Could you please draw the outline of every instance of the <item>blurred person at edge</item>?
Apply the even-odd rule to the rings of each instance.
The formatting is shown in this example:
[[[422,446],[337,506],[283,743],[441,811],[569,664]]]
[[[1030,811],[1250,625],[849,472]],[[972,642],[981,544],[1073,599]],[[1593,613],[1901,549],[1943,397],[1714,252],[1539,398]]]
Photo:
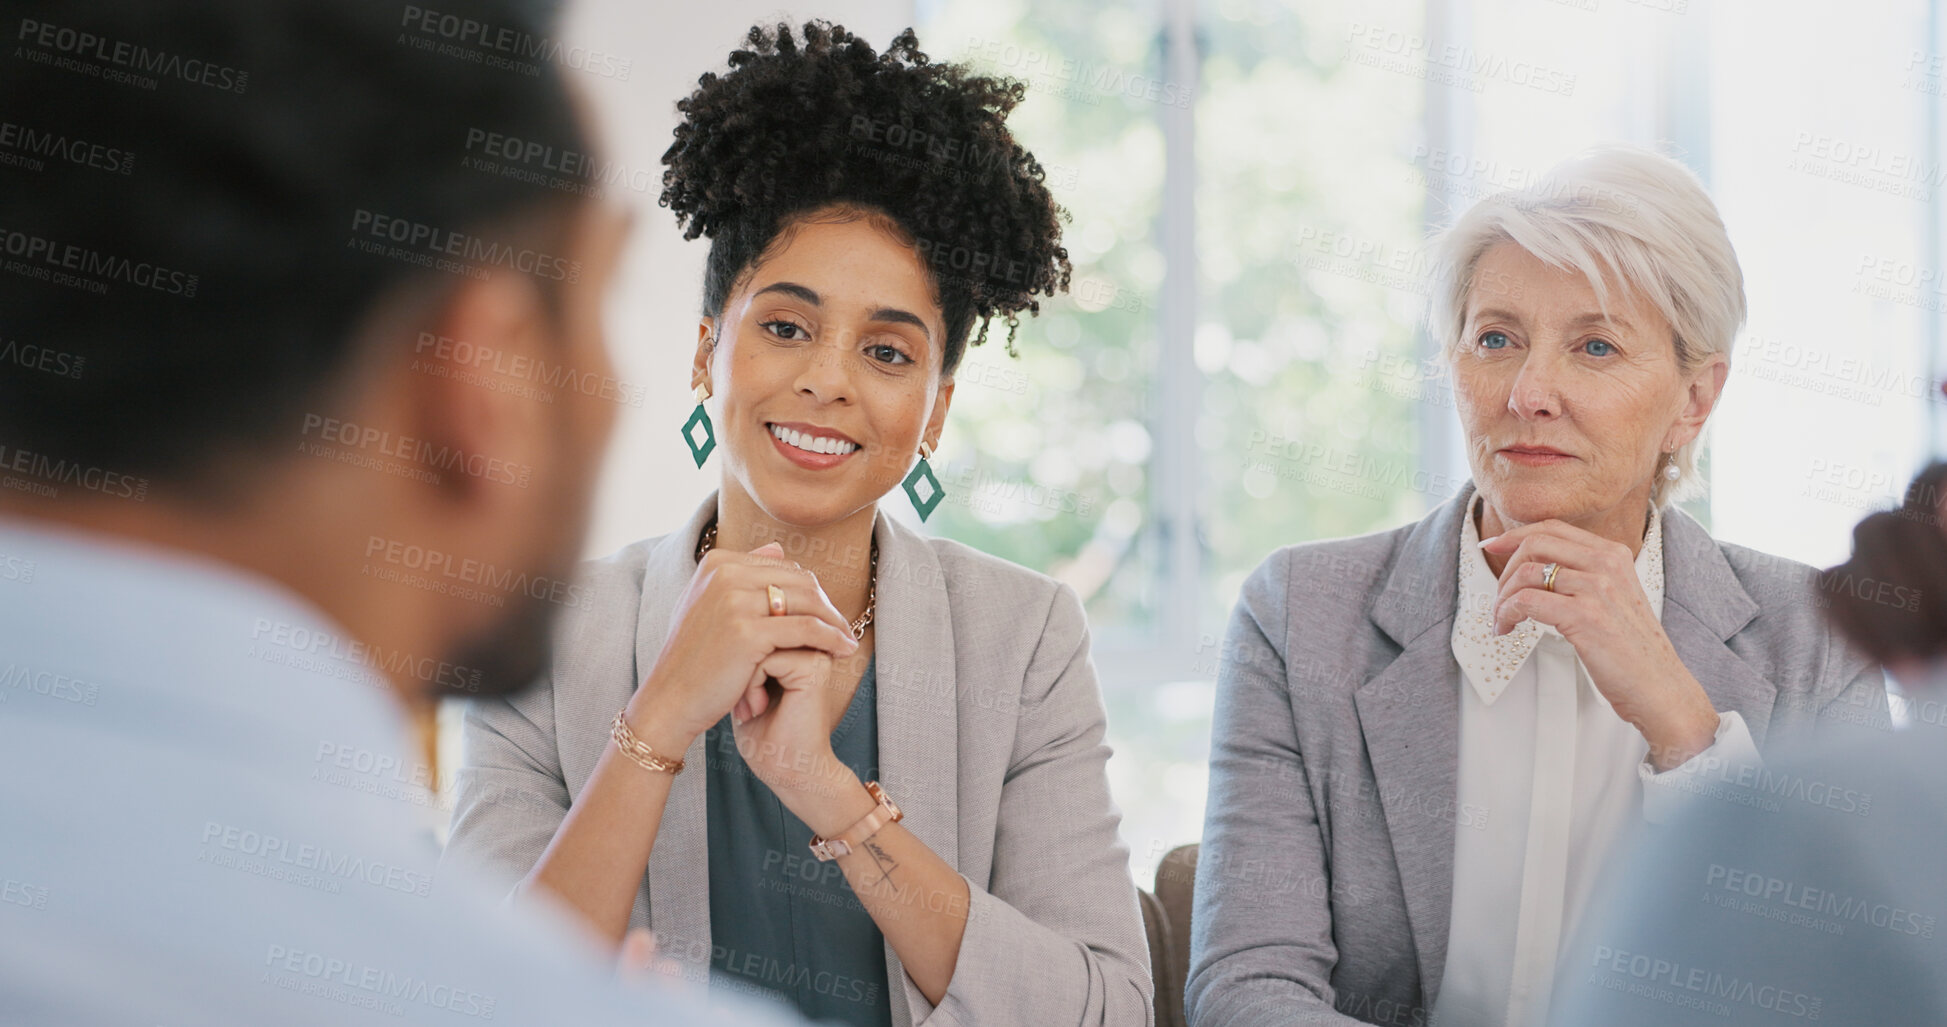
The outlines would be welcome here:
[[[1363,537],[1289,547],[1271,556],[1247,582],[1231,623],[1213,730],[1210,794],[1195,896],[1188,1012],[1197,1025],[1345,1023],[1537,1024],[1545,1017],[1561,939],[1572,936],[1605,857],[1631,824],[1663,818],[1684,795],[1763,762],[1757,747],[1854,714],[1883,722],[1887,706],[1882,672],[1822,622],[1810,568],[1716,540],[1672,503],[1698,484],[1697,443],[1727,377],[1730,348],[1745,311],[1741,272],[1721,218],[1696,178],[1675,161],[1638,148],[1608,147],[1563,163],[1533,187],[1483,199],[1437,241],[1431,330],[1443,343],[1473,478],[1456,497],[1415,525]]]
[[[1642,831],[1627,860],[1618,859],[1582,934],[1563,950],[1553,1023],[1568,1027],[1650,1024],[1756,1025],[1802,1022],[1866,1027],[1947,1023],[1947,741],[1947,463],[1935,463],[1914,478],[1900,508],[1871,514],[1856,527],[1851,558],[1819,576],[1828,616],[1841,632],[1886,667],[1905,695],[1903,729],[1893,732],[1860,730],[1805,748],[1690,804],[1669,823]]]
[[[1006,124],[1025,87],[957,64],[932,62],[909,29],[880,51],[840,26],[754,26],[723,72],[708,72],[682,102],[661,198],[692,236],[711,239],[688,375],[699,401],[683,429],[700,470],[714,454],[718,487],[684,523],[589,565],[590,604],[567,619],[547,679],[533,692],[470,709],[448,858],[489,865],[516,888],[560,895],[608,938],[645,925],[691,976],[718,988],[774,994],[811,1018],[853,1025],[1058,1024],[1100,1027],[1147,1023],[1154,1013],[1144,928],[1107,780],[1106,718],[1079,596],[1057,580],[902,524],[880,502],[903,483],[922,518],[941,497],[924,459],[945,432],[957,365],[998,316],[1008,332],[1069,281],[1061,213],[1039,165]]]
[[[7,4],[0,89],[6,144],[37,155],[0,164],[0,664],[0,1022],[11,1024],[417,1023],[772,1024],[774,1014],[616,982],[613,958],[557,909],[510,912],[484,882],[460,872],[440,881],[409,724],[443,694],[504,695],[536,677],[578,548],[612,407],[567,389],[547,404],[503,386],[513,377],[424,348],[425,338],[452,338],[521,366],[544,363],[607,374],[601,303],[630,217],[624,210],[468,167],[468,126],[484,126],[586,152],[594,142],[557,66],[528,75],[433,51],[445,29],[369,0],[80,0]],[[552,31],[513,0],[471,0],[447,9],[476,23],[537,37]]]

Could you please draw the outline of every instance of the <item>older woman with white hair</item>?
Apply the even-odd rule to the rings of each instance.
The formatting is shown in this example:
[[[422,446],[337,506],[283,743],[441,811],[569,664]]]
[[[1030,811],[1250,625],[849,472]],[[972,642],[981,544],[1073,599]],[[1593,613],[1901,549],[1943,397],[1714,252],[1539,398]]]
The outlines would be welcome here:
[[[1761,745],[1828,720],[1885,716],[1882,673],[1821,621],[1811,568],[1712,539],[1700,524],[1670,504],[1698,485],[1697,444],[1726,381],[1732,341],[1745,316],[1742,276],[1724,225],[1697,179],[1676,162],[1640,149],[1610,147],[1562,164],[1532,188],[1482,200],[1439,239],[1431,329],[1443,342],[1473,480],[1425,520],[1391,532],[1280,549],[1247,580],[1231,621],[1219,678],[1206,828],[1196,886],[1188,1010],[1192,1024],[1539,1024],[1546,1016],[1557,952],[1588,902],[1605,853],[1632,824],[1661,817],[1685,793],[1717,794],[1762,766]]]

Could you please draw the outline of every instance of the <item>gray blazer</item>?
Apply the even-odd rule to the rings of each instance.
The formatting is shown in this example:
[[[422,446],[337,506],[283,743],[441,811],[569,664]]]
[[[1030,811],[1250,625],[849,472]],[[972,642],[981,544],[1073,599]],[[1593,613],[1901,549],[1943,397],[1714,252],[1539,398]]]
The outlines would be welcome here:
[[[1208,1027],[1284,1024],[1427,1023],[1438,992],[1448,946],[1456,828],[1475,814],[1457,806],[1460,671],[1451,652],[1461,522],[1473,494],[1472,486],[1415,525],[1362,537],[1288,547],[1273,554],[1248,578],[1231,619],[1219,674],[1206,824],[1197,874],[1187,1006],[1191,1023]],[[1672,507],[1663,514],[1666,590],[1663,626],[1678,654],[1720,710],[1738,710],[1761,747],[1784,733],[1835,719],[1884,723],[1888,706],[1881,672],[1822,622],[1809,567],[1713,540],[1697,522]]]
[[[1074,591],[1052,579],[951,541],[925,538],[881,514],[873,527],[880,550],[875,649],[881,782],[905,812],[904,825],[967,880],[971,895],[969,919],[948,994],[936,1011],[908,978],[889,944],[885,950],[897,1025],[1148,1025],[1154,1020],[1145,933],[1106,777],[1105,711],[1090,658],[1084,612]],[[623,707],[662,651],[674,603],[695,573],[694,542],[715,507],[714,494],[678,533],[638,542],[583,569],[583,601],[558,628],[550,676],[513,699],[474,702],[467,713],[449,853],[517,880],[536,864],[608,742],[611,717]],[[700,736],[684,756],[698,769],[677,776],[629,923],[654,930],[663,951],[700,978],[710,963],[704,740]]]

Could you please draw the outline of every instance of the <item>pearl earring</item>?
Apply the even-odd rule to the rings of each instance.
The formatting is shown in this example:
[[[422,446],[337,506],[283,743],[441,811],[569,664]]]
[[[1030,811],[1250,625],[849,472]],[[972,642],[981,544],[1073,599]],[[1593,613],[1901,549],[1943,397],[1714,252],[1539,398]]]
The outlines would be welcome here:
[[[1667,480],[1671,482],[1677,481],[1681,476],[1681,471],[1675,461],[1674,452],[1672,452],[1662,473]]]

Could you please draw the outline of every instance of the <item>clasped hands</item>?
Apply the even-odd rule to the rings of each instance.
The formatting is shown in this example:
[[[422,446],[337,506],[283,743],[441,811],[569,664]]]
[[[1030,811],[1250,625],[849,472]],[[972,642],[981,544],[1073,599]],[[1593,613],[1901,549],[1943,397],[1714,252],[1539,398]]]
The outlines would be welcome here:
[[[706,553],[676,605],[663,651],[624,713],[633,731],[657,750],[680,755],[697,736],[731,713],[737,746],[751,769],[814,831],[851,812],[854,820],[873,804],[856,775],[833,755],[830,736],[850,699],[850,689],[838,690],[836,670],[849,667],[860,646],[812,573],[785,557],[781,546],[772,543],[745,554],[717,547]],[[770,588],[782,591],[784,614],[773,615]]]

